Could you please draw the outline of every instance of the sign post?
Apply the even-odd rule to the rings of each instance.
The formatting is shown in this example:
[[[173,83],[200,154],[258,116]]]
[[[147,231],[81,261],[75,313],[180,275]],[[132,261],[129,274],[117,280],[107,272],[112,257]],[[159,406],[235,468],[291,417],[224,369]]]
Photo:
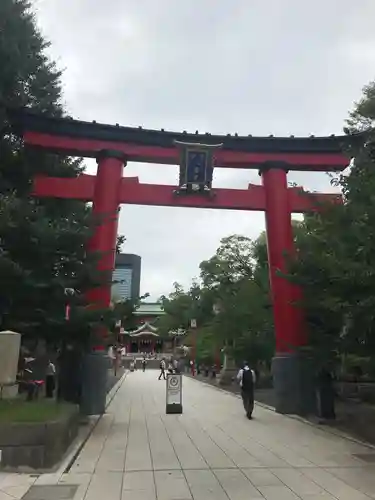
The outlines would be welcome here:
[[[167,374],[166,389],[166,414],[182,414],[182,374]]]

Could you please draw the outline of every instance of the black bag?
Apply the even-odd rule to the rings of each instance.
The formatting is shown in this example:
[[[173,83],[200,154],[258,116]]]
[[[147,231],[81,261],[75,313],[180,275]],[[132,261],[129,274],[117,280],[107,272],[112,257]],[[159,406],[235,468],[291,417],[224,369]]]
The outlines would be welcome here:
[[[250,392],[254,390],[254,386],[253,375],[252,370],[248,369],[249,370],[243,370],[242,379],[242,390],[247,391],[245,392]]]

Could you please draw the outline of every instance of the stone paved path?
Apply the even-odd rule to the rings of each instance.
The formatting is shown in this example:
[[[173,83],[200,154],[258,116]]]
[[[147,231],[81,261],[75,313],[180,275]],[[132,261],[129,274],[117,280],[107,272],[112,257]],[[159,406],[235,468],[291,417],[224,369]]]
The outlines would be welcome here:
[[[188,378],[183,378],[184,412],[181,416],[165,415],[165,383],[157,380],[157,371],[130,373],[102,419],[69,472],[56,480],[63,484],[80,484],[74,500],[241,500],[267,499],[272,500],[363,500],[375,497],[375,465],[368,464],[354,455],[359,454],[375,455],[375,450],[327,433],[321,429],[256,406],[254,421],[246,420],[239,398]],[[3,489],[0,477],[0,489],[7,492],[9,496],[0,496],[0,500],[15,498],[20,490]],[[35,484],[48,484],[48,478],[41,476]]]

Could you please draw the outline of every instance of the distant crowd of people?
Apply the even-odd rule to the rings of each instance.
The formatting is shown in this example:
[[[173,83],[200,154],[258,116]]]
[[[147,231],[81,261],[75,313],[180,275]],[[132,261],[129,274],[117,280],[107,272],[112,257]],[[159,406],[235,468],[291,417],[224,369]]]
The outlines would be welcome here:
[[[163,379],[166,380],[166,371],[171,374],[176,373],[180,373],[179,363],[177,359],[175,358],[170,358],[167,364],[167,362],[166,358],[162,358],[160,362],[160,373],[158,379],[159,380]]]
[[[160,371],[158,380],[166,380],[166,373],[180,373],[179,362],[177,359],[172,357],[167,360],[164,356],[160,361],[159,367]],[[153,358],[148,357],[144,356],[141,361],[142,371],[145,372],[147,367],[148,361]],[[137,359],[133,359],[130,364],[130,371],[137,371]]]
[[[37,398],[41,392],[49,399],[54,398],[57,386],[63,384],[61,379],[57,384],[57,379],[58,375],[56,365],[56,361],[49,357],[47,353],[42,355],[32,352],[26,346],[21,346],[18,360],[17,377],[17,381],[20,394],[25,394],[27,400],[32,400]],[[60,359],[61,355],[60,351],[53,357]]]

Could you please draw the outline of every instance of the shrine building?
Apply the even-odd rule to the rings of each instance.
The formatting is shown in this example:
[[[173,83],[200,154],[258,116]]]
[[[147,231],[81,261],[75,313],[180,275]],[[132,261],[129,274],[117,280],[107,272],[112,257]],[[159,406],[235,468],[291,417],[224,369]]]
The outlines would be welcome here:
[[[148,353],[152,354],[172,352],[174,347],[178,344],[178,339],[183,337],[182,332],[171,332],[168,338],[161,338],[158,332],[158,328],[155,324],[158,318],[166,314],[165,313],[160,303],[153,303],[141,303],[133,315],[140,319],[137,322],[139,326],[135,329],[130,331],[121,330],[122,341],[126,348],[126,352],[131,354],[138,353]]]
[[[138,326],[135,330],[127,331],[124,330],[121,332],[122,336],[122,340],[126,348],[126,353],[154,353],[163,352],[164,343],[157,332],[159,331],[154,324],[161,315],[162,317],[165,313],[160,303],[141,303],[134,313],[137,319]]]

